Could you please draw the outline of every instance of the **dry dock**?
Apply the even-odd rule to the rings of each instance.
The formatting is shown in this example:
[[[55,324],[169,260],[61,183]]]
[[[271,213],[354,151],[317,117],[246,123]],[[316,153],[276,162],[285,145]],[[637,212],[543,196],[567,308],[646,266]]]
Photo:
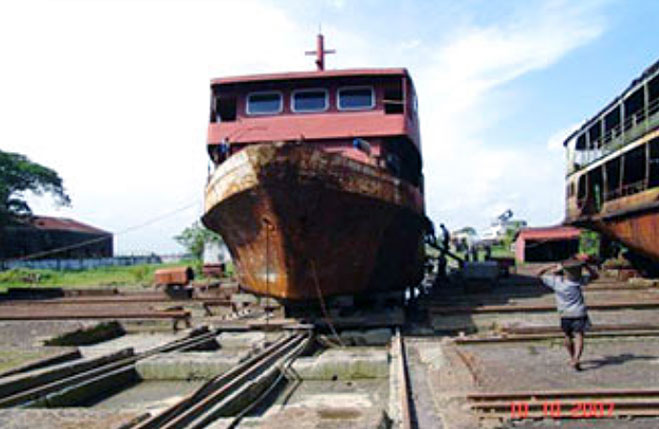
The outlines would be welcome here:
[[[460,428],[526,427],[647,428],[659,426],[659,290],[653,282],[624,282],[604,278],[587,286],[585,295],[594,327],[587,336],[582,371],[576,372],[567,364],[552,295],[537,282],[528,268],[485,288],[467,288],[456,278],[409,303],[408,309],[379,309],[376,313],[342,315],[331,310],[315,327],[304,320],[287,318],[257,298],[244,295],[182,299],[155,292],[88,297],[83,295],[44,300],[3,301],[0,305],[0,407],[0,426],[14,428],[41,427],[137,428],[178,427],[307,428]]]

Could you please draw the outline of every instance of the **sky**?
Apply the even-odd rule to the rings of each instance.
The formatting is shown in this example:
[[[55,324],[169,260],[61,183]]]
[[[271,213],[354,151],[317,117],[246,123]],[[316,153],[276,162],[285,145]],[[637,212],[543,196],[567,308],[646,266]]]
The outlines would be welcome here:
[[[482,231],[495,216],[508,209],[537,227],[563,221],[564,137],[615,97],[657,57],[659,2],[651,0],[606,1],[498,0],[429,1],[361,0],[243,0],[235,1],[173,0],[7,0],[0,2],[0,150],[20,153],[59,172],[72,201],[71,207],[57,207],[51,198],[28,196],[34,213],[73,218],[115,233],[116,254],[178,253],[184,250],[172,238],[200,217],[208,163],[205,149],[211,77],[314,69],[313,57],[304,56],[304,51],[313,49],[320,25],[328,47],[338,52],[326,58],[326,68],[407,67],[414,80],[419,100],[427,216],[454,229],[469,225]]]

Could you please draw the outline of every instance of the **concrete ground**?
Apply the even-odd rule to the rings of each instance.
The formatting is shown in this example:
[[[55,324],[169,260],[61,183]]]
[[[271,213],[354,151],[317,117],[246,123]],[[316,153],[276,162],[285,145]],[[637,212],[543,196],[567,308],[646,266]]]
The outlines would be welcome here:
[[[59,409],[0,409],[0,427],[7,429],[33,429],[37,428],[60,429],[72,429],[76,428],[95,429],[114,429],[139,417],[140,413],[116,410],[96,410],[85,408],[63,408]]]
[[[138,383],[103,400],[92,406],[91,410],[115,410],[130,411],[139,414],[147,412],[154,413],[158,413],[170,406],[176,403],[188,394],[191,393],[202,385],[204,381],[194,381],[168,380],[166,381],[146,381]]]
[[[581,390],[611,388],[659,388],[659,336],[587,338],[582,361],[583,371],[577,372],[568,365],[568,357],[561,339],[537,341],[466,344],[455,344],[449,335],[442,339],[435,335],[418,342],[420,348],[439,348],[442,352],[435,352],[433,361],[436,367],[428,369],[428,383],[446,428],[540,427],[591,428],[659,428],[659,419],[651,418],[623,419],[584,419],[501,421],[497,419],[481,419],[470,411],[465,395],[475,392],[539,391],[544,390]],[[506,327],[559,326],[559,317],[555,311],[534,313],[497,313],[446,315],[430,314],[429,325],[437,332],[462,332],[476,336],[491,336]],[[430,298],[436,305],[463,304],[495,305],[508,304],[554,304],[554,298],[551,291],[544,289],[531,277],[514,276],[490,291],[471,293],[447,289]],[[630,286],[607,279],[592,284],[592,290],[586,289],[586,303],[655,300],[659,297],[659,289],[626,290]],[[659,312],[655,309],[589,311],[593,324],[659,324]],[[610,290],[617,285],[624,286],[621,290]]]
[[[465,395],[474,392],[551,390],[558,389],[641,388],[659,387],[659,337],[588,338],[583,358],[583,372],[576,372],[567,365],[567,355],[560,340],[502,343],[456,344],[452,338],[460,331],[485,337],[506,327],[558,326],[558,315],[553,311],[538,313],[466,314],[445,316],[435,315],[406,330],[405,342],[407,346],[413,414],[418,428],[492,428],[496,427],[639,428],[659,427],[659,419],[547,420],[502,421],[495,419],[483,419],[470,411]],[[375,428],[387,421],[391,397],[389,376],[391,357],[385,344],[389,331],[382,330],[372,335],[374,345],[333,349],[299,359],[293,368],[303,380],[290,381],[242,420],[239,428]],[[172,404],[201,385],[222,359],[227,358],[225,369],[268,341],[275,341],[279,332],[223,333],[216,338],[222,349],[217,351],[181,353],[153,360],[152,364],[185,366],[180,379],[147,380],[128,386],[85,408],[42,410],[0,410],[0,427],[110,428],[126,422],[146,412],[156,412]],[[97,323],[81,321],[52,321],[48,322],[0,322],[0,369],[55,350],[42,345],[44,339]],[[467,304],[554,304],[552,293],[538,285],[536,280],[523,274],[505,280],[492,290],[467,293],[454,289],[446,289],[431,297],[432,305]],[[129,331],[127,335],[95,345],[79,347],[84,356],[96,356],[131,347],[137,352],[164,344],[185,335],[143,325]],[[630,300],[659,300],[659,289],[609,290],[616,284],[607,279],[586,292],[586,301],[591,303]],[[659,324],[659,311],[654,309],[590,311],[593,324]],[[217,319],[195,311],[195,322]],[[212,427],[226,427],[230,420],[220,418]],[[349,344],[368,343],[360,337]],[[201,376],[200,365],[209,370]]]
[[[297,386],[293,385],[281,395],[276,400],[262,415],[252,415],[242,421],[240,427],[278,429],[289,429],[293,426],[297,429],[321,428],[326,429],[355,428],[377,428],[387,408],[389,399],[388,384],[388,378],[366,380],[303,381]]]

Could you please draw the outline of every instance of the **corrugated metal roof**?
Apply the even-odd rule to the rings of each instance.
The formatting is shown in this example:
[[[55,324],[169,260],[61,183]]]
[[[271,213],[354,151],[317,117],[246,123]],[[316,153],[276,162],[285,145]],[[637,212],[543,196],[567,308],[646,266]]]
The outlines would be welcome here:
[[[387,76],[404,75],[409,77],[408,71],[404,68],[378,68],[374,69],[359,69],[331,70],[296,72],[250,75],[216,78],[211,81],[211,85],[220,84],[230,84],[286,80],[315,79],[350,77],[355,77],[362,76],[366,77],[377,76]]]
[[[568,226],[562,226],[558,226],[527,228],[521,229],[518,233],[515,239],[534,240],[542,240],[546,241],[555,240],[562,240],[579,238],[580,234],[580,229]]]
[[[33,216],[31,219],[30,224],[38,229],[47,230],[52,230],[71,231],[98,234],[112,235],[111,233],[77,221],[68,218],[64,218],[41,216]]]

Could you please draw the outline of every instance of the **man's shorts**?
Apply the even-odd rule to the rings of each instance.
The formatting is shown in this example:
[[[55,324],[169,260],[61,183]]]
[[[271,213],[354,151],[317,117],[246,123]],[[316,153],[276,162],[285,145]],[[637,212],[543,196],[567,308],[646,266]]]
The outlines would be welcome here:
[[[575,332],[582,333],[590,329],[591,325],[588,315],[580,317],[575,318],[571,318],[565,317],[561,318],[561,328],[566,335],[572,337]]]

